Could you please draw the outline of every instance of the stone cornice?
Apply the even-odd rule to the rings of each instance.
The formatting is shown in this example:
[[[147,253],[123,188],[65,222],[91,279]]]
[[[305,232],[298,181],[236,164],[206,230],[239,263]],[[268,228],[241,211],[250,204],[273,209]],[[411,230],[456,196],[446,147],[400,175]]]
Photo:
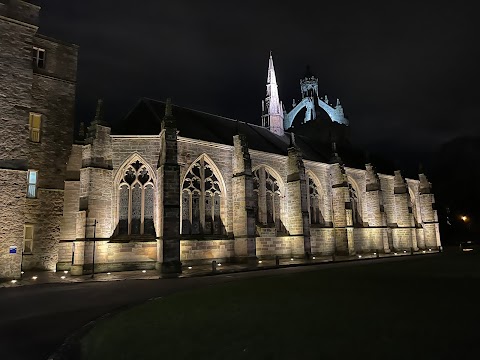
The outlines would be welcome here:
[[[30,28],[35,30],[36,31],[37,31],[39,27],[35,25],[29,24],[18,20],[0,15],[0,20],[4,20],[14,24]]]

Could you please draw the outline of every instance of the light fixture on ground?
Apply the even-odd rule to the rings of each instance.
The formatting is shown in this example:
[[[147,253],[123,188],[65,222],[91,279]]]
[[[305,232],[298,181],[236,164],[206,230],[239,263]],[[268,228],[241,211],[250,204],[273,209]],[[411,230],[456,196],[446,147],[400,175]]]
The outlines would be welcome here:
[[[61,279],[65,279],[66,277],[65,276],[61,276]]]
[[[362,258],[362,255],[358,255],[358,258]]]
[[[142,273],[146,273],[146,270],[142,270]]]
[[[293,261],[295,259],[291,258],[290,260]]]
[[[12,282],[11,283],[15,284],[15,283],[18,281],[14,279],[10,281]]]
[[[258,263],[261,264],[262,262],[262,260],[259,260]]]
[[[38,277],[37,276],[33,276],[32,279],[33,280],[37,280]]]
[[[188,266],[188,269],[191,270],[192,268],[192,266]]]
[[[311,258],[314,260],[317,258],[314,256]]]
[[[110,271],[109,273],[108,271],[107,275],[111,275]]]

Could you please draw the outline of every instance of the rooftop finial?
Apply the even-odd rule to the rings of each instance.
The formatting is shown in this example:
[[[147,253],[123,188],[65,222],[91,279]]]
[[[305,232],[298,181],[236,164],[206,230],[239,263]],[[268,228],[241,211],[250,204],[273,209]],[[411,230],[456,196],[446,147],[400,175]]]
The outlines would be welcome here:
[[[166,101],[165,113],[165,117],[172,117],[173,115],[172,110],[172,106],[171,99],[169,96]]]
[[[290,138],[290,147],[296,147],[295,135],[292,131],[291,133]]]
[[[104,118],[103,99],[98,99],[97,101],[96,114],[94,120],[94,121],[98,123],[102,123],[104,119]]]

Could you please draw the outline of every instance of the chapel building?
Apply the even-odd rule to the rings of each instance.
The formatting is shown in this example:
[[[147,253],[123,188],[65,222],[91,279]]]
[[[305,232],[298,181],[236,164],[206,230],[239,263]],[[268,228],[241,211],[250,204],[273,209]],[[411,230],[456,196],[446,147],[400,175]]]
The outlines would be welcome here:
[[[4,4],[0,1],[0,26],[19,37],[0,37],[13,51],[1,54],[1,70],[9,72],[10,80],[0,80],[7,93],[0,100],[1,131],[4,139],[0,160],[0,278],[19,276],[21,269],[68,270],[74,275],[89,273],[95,263],[95,272],[141,269],[158,269],[167,274],[181,272],[183,266],[216,261],[229,262],[256,262],[260,259],[273,257],[296,258],[336,254],[351,255],[378,252],[437,250],[441,246],[434,198],[428,178],[422,173],[415,179],[405,178],[399,170],[391,174],[380,174],[370,163],[356,169],[343,161],[334,144],[326,146],[311,136],[295,134],[295,119],[304,114],[303,123],[318,121],[317,114],[322,110],[336,128],[347,129],[348,123],[339,100],[334,104],[318,94],[318,79],[310,74],[300,81],[302,100],[288,113],[280,100],[272,55],[268,62],[266,95],[259,113],[262,126],[173,105],[170,100],[140,99],[127,116],[112,129],[103,114],[102,101],[98,102],[95,118],[72,146],[76,63],[77,47],[37,35],[35,24],[39,8],[22,1],[13,0]],[[35,16],[21,19],[13,9],[29,8]],[[21,79],[20,85],[13,86],[14,79]],[[37,48],[44,51],[42,56],[36,55]],[[8,252],[15,246],[17,253]]]

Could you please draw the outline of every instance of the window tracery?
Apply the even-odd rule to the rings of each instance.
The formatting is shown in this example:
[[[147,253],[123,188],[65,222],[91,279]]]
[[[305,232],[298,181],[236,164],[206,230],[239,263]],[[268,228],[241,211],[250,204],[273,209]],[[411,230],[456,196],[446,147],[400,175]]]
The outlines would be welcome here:
[[[319,189],[313,179],[309,175],[308,180],[309,193],[308,196],[308,204],[309,210],[310,224],[323,224],[324,220],[321,209],[322,209],[322,202],[323,200],[320,193]]]
[[[219,180],[212,167],[204,157],[200,157],[189,169],[182,185],[182,234],[186,235],[209,234],[219,235],[224,233],[221,220],[221,198],[222,194]]]
[[[120,181],[119,190],[118,203],[119,219],[118,230],[119,234],[132,234],[137,235],[146,234],[155,235],[154,222],[154,181],[147,168],[143,163],[137,160],[126,167],[123,171],[123,175]]]
[[[278,231],[282,231],[281,214],[281,193],[279,181],[272,174],[269,170],[262,166],[253,171],[254,199],[254,205],[256,220],[259,224],[275,226]]]

